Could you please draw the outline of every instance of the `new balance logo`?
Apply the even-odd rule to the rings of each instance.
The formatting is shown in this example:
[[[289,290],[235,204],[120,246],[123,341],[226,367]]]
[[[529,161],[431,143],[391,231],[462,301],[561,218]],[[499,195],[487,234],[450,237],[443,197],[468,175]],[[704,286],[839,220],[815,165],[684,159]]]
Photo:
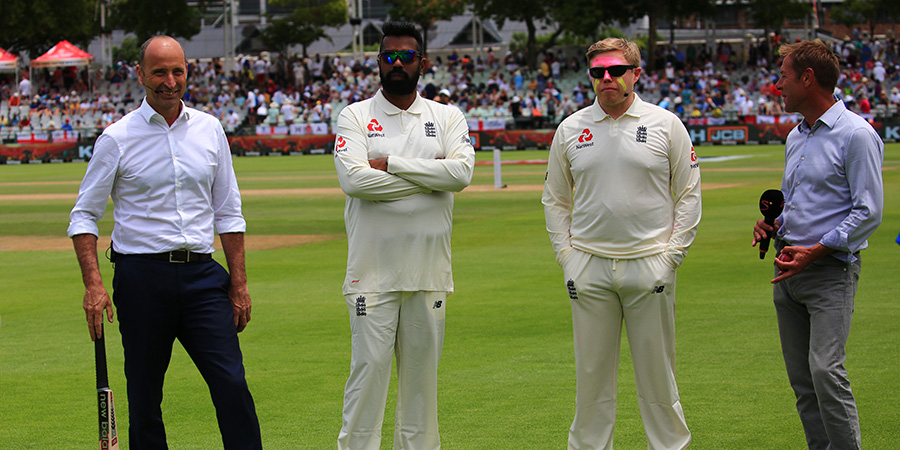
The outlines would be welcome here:
[[[663,292],[665,287],[665,286],[660,285],[662,286],[655,286],[655,287],[651,289],[651,294],[658,294]]]
[[[366,316],[366,297],[364,296],[359,296],[356,300],[356,315],[359,316]]]
[[[434,302],[433,309],[440,309],[442,305],[442,301],[439,300]]]
[[[574,280],[570,279],[571,280],[568,280],[566,284],[570,300],[577,300],[578,298]]]

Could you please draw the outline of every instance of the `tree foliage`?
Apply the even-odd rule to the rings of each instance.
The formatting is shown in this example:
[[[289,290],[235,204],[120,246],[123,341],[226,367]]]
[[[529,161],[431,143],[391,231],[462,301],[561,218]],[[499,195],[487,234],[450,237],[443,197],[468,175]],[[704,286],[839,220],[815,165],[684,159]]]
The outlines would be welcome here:
[[[405,20],[419,25],[423,31],[423,53],[427,54],[428,34],[434,23],[439,20],[448,20],[464,11],[467,2],[464,0],[395,0],[392,7],[389,11],[390,18],[397,20]]]
[[[200,32],[200,13],[207,3],[211,3],[214,0],[198,0],[198,8],[187,4],[187,0],[113,0],[112,5],[112,13],[110,17],[111,27],[135,34],[138,41],[142,43],[150,37],[161,34],[189,39]]]
[[[866,24],[869,26],[869,35],[874,37],[875,29],[875,25],[880,22],[883,23],[893,23],[900,18],[900,3],[895,0],[848,0],[838,5],[833,6],[830,11],[830,17],[837,22],[850,27]]]
[[[525,57],[529,68],[536,69],[539,55],[556,45],[558,39],[567,32],[575,36],[595,37],[601,24],[608,23],[613,19],[607,12],[606,4],[600,9],[594,0],[574,0],[555,2],[543,0],[472,0],[477,14],[484,18],[491,18],[501,27],[508,21],[520,21],[525,24],[527,31],[525,42]],[[544,38],[539,44],[538,37],[540,31],[546,31]]]
[[[320,38],[331,39],[325,32],[325,27],[337,27],[347,22],[347,5],[345,1],[339,0],[271,0],[271,4],[286,7],[293,7],[293,11],[287,16],[273,20],[269,24],[261,33],[261,38],[268,47],[280,53],[286,53],[288,47],[292,45],[300,45],[304,56],[306,56],[308,46]]]
[[[630,2],[621,2],[612,4],[607,10],[611,16],[623,23],[629,23],[647,16],[648,20],[647,59],[647,67],[651,70],[655,69],[655,60],[653,56],[656,51],[659,24],[661,20],[673,21],[677,19],[685,18],[694,16],[699,17],[709,17],[715,13],[715,2],[711,0],[669,0],[663,3],[653,0],[634,0]]]
[[[751,19],[755,25],[763,29],[767,32],[770,30],[780,31],[786,21],[802,19],[812,12],[811,4],[803,0],[749,0],[748,5]]]
[[[96,0],[3,0],[0,17],[0,45],[12,52],[27,51],[32,58],[38,57],[60,41],[65,39],[84,49],[95,36],[99,35],[99,17],[95,16]]]

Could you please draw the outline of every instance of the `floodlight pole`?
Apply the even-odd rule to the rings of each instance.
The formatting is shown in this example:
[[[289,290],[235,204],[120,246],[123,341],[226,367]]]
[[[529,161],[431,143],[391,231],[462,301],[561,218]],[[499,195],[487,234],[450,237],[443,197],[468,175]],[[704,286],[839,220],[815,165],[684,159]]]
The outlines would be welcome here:
[[[484,57],[484,27],[481,18],[477,15],[473,15],[473,18],[471,22],[473,49],[476,57]]]
[[[347,0],[348,16],[348,22],[351,26],[352,43],[351,47],[353,58],[362,63],[364,52],[364,46],[362,34],[362,9],[361,0]]]
[[[104,67],[112,65],[112,42],[111,34],[107,29],[106,19],[109,12],[109,0],[101,0],[99,5],[100,9],[101,35],[100,33],[101,49],[101,63]]]
[[[224,21],[223,25],[224,35],[224,53],[223,70],[227,76],[236,67],[235,54],[237,45],[236,40],[237,5],[236,0],[223,0],[223,17]]]

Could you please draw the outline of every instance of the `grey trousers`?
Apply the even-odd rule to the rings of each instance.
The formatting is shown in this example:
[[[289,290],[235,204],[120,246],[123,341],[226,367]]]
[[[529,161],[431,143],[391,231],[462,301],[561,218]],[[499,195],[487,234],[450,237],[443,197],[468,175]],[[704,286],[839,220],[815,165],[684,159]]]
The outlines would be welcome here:
[[[805,433],[809,449],[823,450],[860,449],[861,441],[857,407],[843,363],[846,359],[845,348],[849,333],[860,269],[860,259],[853,263],[846,263],[830,255],[811,264],[800,273],[778,283],[774,288],[774,302],[776,309],[782,350],[789,380],[797,399],[796,405]]]

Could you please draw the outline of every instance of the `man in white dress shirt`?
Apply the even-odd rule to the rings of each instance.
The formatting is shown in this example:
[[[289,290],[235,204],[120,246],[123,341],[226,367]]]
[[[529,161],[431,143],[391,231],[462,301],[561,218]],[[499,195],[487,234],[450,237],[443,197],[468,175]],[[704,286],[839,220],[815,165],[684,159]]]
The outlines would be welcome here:
[[[352,354],[350,375],[345,388],[342,428],[338,438],[338,449],[379,449],[384,412],[391,374],[392,353],[396,352],[398,380],[394,449],[430,450],[440,448],[437,414],[437,370],[443,342],[446,298],[453,290],[450,245],[454,193],[463,190],[471,181],[475,160],[466,121],[459,109],[421,98],[416,91],[418,79],[425,67],[421,35],[412,23],[386,23],[378,60],[382,86],[373,98],[352,104],[341,111],[335,147],[335,165],[342,189],[347,194],[345,214],[349,250],[346,279],[342,288],[350,314]]]
[[[596,99],[594,104],[575,113],[560,123],[551,145],[543,199],[547,228],[556,257],[563,269],[572,308],[576,367],[576,410],[568,441],[569,449],[612,449],[617,401],[617,374],[623,321],[632,353],[640,410],[650,450],[685,448],[691,441],[675,381],[675,306],[676,272],[694,238],[701,214],[700,172],[687,130],[674,114],[639,98],[633,88],[641,73],[639,48],[631,41],[611,37],[591,45],[586,55]]]
[[[111,259],[115,264],[113,291],[124,349],[129,411],[129,443],[131,449],[167,448],[161,408],[163,382],[175,339],[179,340],[209,385],[225,449],[261,449],[259,423],[245,377],[237,333],[243,330],[250,319],[251,302],[246,282],[243,237],[246,225],[242,215],[240,195],[232,167],[230,151],[223,128],[215,117],[185,106],[182,101],[187,77],[186,56],[176,40],[162,35],[144,42],[137,71],[147,94],[141,106],[107,128],[97,140],[67,230],[74,243],[85,286],[84,308],[92,340],[102,335],[103,314],[112,323],[114,309],[101,278],[97,253],[98,221],[103,217],[110,196],[114,202]],[[229,272],[211,257],[215,232],[220,235]]]

